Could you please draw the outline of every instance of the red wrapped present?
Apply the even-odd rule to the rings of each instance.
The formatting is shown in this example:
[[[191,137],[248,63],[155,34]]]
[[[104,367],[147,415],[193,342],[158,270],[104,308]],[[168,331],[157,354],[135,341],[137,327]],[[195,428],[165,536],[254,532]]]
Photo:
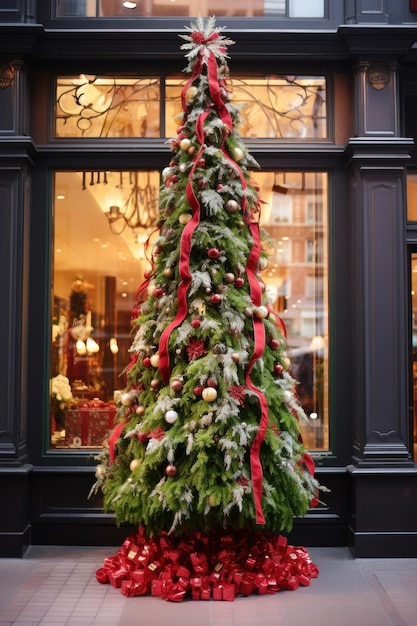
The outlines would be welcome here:
[[[116,409],[115,405],[105,405],[101,407],[82,407],[75,409],[70,409],[65,412],[65,445],[71,447],[101,447],[102,443],[106,436],[113,427],[116,413]]]

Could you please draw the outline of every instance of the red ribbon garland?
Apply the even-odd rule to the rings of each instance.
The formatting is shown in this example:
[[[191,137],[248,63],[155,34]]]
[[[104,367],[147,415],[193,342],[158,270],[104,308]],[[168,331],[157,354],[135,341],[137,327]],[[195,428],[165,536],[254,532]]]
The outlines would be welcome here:
[[[258,524],[265,524],[265,520],[262,507],[262,491],[263,473],[260,458],[260,449],[265,437],[268,424],[268,404],[264,395],[252,382],[250,375],[254,363],[262,356],[265,346],[265,330],[262,320],[255,317],[253,322],[254,336],[254,349],[245,373],[245,381],[248,388],[256,394],[259,400],[261,411],[261,417],[258,431],[251,446],[250,455],[251,472],[255,506],[255,519]],[[256,307],[262,304],[262,294],[260,284],[256,276],[256,270],[259,259],[261,246],[260,239],[259,224],[253,220],[252,215],[246,211],[246,197],[242,198],[242,210],[254,240],[254,244],[248,257],[246,267],[246,272],[249,284],[251,300]],[[223,149],[224,156],[237,168],[243,188],[247,188],[246,181],[240,168]]]
[[[179,272],[181,281],[177,290],[178,308],[177,313],[173,321],[166,327],[161,336],[159,344],[159,368],[162,380],[166,386],[169,382],[170,370],[168,343],[171,332],[185,319],[188,311],[187,298],[187,294],[191,281],[191,275],[189,266],[191,247],[191,238],[199,222],[200,216],[200,205],[192,187],[192,178],[204,147],[201,145],[190,172],[186,188],[186,192],[188,201],[193,213],[191,220],[185,225],[180,242],[180,251]],[[196,125],[196,131],[198,140],[202,145],[204,138],[204,121],[210,111],[206,111],[199,116]]]
[[[254,349],[246,370],[245,379],[248,388],[258,396],[261,410],[261,417],[258,431],[251,446],[250,455],[252,482],[255,503],[256,521],[259,524],[265,524],[265,520],[262,507],[262,491],[263,473],[260,458],[260,449],[265,437],[268,424],[268,406],[267,401],[264,395],[252,382],[250,375],[254,363],[262,356],[265,346],[265,330],[264,325],[261,319],[255,317],[253,322],[254,334]],[[250,288],[251,299],[255,306],[260,306],[262,299],[262,293],[259,282],[255,274],[260,252],[260,236],[258,223],[252,222],[249,225],[254,242],[254,245],[247,260],[246,269],[247,276]]]
[[[177,291],[178,303],[178,310],[175,318],[162,333],[159,345],[159,354],[160,358],[159,369],[164,384],[168,384],[170,371],[168,348],[168,342],[170,334],[184,319],[188,311],[187,302],[187,293],[191,280],[189,265],[189,258],[191,247],[191,237],[198,224],[200,215],[200,206],[192,188],[191,181],[193,175],[202,151],[204,142],[204,122],[210,110],[208,110],[199,116],[196,125],[196,133],[197,139],[201,146],[193,165],[186,188],[187,198],[193,211],[192,219],[187,223],[182,234],[180,245],[180,274],[181,282]],[[258,397],[261,409],[261,416],[259,428],[251,447],[250,458],[256,515],[256,521],[259,525],[265,523],[262,507],[262,488],[263,474],[260,459],[260,449],[265,437],[268,420],[268,408],[267,401],[264,395],[251,381],[250,372],[255,362],[262,356],[265,346],[265,330],[262,320],[254,318],[254,349],[245,374],[245,380],[247,387],[253,391]],[[250,289],[251,300],[257,306],[261,305],[262,294],[259,282],[256,277],[256,269],[260,253],[260,242],[259,225],[246,210],[246,197],[242,198],[242,212],[249,225],[254,242],[253,246],[248,258],[246,268]],[[207,61],[209,90],[211,98],[216,107],[220,117],[229,130],[234,129],[231,116],[221,97],[217,63],[214,53],[210,53]],[[200,51],[200,57],[194,66],[192,75],[186,84],[181,94],[183,111],[187,112],[186,97],[186,92],[197,76],[201,74],[204,51]],[[223,144],[221,148],[224,155],[233,165],[233,169],[237,170],[241,180],[243,188],[247,189],[247,184],[240,167],[230,157]]]
[[[120,423],[114,427],[108,440],[109,448],[110,460],[110,464],[113,464],[115,460],[116,447],[116,443],[120,437],[122,431],[125,425],[124,423]]]

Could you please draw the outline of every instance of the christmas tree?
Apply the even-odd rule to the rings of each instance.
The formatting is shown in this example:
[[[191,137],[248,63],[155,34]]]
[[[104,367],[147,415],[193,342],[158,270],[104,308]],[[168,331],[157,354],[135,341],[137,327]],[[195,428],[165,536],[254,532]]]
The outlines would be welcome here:
[[[294,516],[303,516],[316,501],[320,486],[314,476],[314,465],[300,438],[299,420],[306,418],[297,400],[286,351],[285,327],[269,305],[260,274],[267,264],[259,222],[261,201],[259,189],[249,173],[258,166],[245,147],[238,131],[240,116],[228,88],[227,47],[232,43],[215,24],[214,18],[203,21],[200,17],[183,36],[189,75],[182,91],[182,108],[177,137],[171,141],[172,159],[163,172],[158,230],[152,246],[152,262],[143,285],[139,289],[134,313],[131,360],[125,370],[126,388],[121,397],[117,423],[97,466],[97,486],[102,488],[105,510],[115,512],[117,524],[127,522],[141,528],[137,537],[129,541],[130,554],[137,555],[147,543],[167,555],[160,542],[192,540],[195,554],[197,537],[216,537],[216,549],[205,544],[205,558],[213,559],[213,550],[221,549],[225,534],[246,547],[246,560],[251,553],[250,541],[262,542],[268,537],[268,550],[283,553],[284,540],[275,533],[291,530]],[[150,592],[150,581],[142,582],[141,592]],[[131,580],[123,586],[126,594],[135,586]],[[305,582],[318,572],[313,568]],[[113,562],[109,573],[117,569]]]

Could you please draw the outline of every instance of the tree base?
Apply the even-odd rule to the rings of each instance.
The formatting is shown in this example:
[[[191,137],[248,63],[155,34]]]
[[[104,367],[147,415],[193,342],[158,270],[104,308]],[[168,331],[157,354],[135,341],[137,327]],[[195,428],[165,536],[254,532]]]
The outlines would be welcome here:
[[[248,530],[205,533],[197,532],[179,537],[172,537],[165,533],[147,539],[145,528],[140,528],[137,534],[128,537],[114,556],[105,558],[103,567],[97,570],[96,577],[99,583],[108,583],[117,588],[126,596],[154,595],[169,601],[179,602],[187,598],[194,600],[219,600],[232,601],[238,596],[273,594],[282,590],[296,590],[300,585],[308,586],[312,578],[318,577],[318,567],[314,564],[305,548],[288,545],[285,536]]]

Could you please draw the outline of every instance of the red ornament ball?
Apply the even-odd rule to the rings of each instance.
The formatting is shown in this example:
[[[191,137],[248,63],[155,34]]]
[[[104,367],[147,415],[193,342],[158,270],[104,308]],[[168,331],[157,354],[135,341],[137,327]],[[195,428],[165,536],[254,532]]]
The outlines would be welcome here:
[[[201,396],[201,395],[203,391],[203,387],[201,386],[196,386],[193,391],[195,396]]]
[[[143,442],[141,443],[146,443],[148,439],[148,435],[146,433],[142,432],[139,432],[137,436],[139,441]]]
[[[194,317],[192,321],[191,322],[191,326],[196,329],[200,327],[201,323],[200,319],[197,316],[195,319]]]
[[[153,295],[154,297],[159,299],[160,298],[164,295],[164,290],[160,287],[156,287],[154,290]]]
[[[220,294],[216,293],[214,294],[212,294],[210,298],[211,303],[217,305],[222,301],[222,297]]]
[[[271,339],[270,344],[270,346],[272,350],[277,350],[279,347],[279,341],[276,339]]]
[[[145,368],[149,368],[151,365],[151,360],[149,356],[147,356],[143,358],[142,363]]]
[[[210,248],[207,253],[208,257],[212,259],[217,259],[220,255],[220,250],[214,247],[212,248]]]
[[[207,380],[207,385],[208,387],[217,388],[217,382],[215,378],[209,377]]]
[[[235,287],[239,289],[243,287],[244,283],[244,279],[241,277],[237,277],[234,282]]]
[[[277,364],[274,366],[274,370],[277,375],[282,375],[284,369],[282,365],[281,364]]]
[[[177,379],[176,379],[172,381],[171,385],[171,389],[175,392],[177,393],[178,392],[183,388],[183,384],[181,380]]]
[[[171,464],[167,466],[165,470],[166,474],[168,477],[172,477],[176,476],[177,472],[177,467]]]

